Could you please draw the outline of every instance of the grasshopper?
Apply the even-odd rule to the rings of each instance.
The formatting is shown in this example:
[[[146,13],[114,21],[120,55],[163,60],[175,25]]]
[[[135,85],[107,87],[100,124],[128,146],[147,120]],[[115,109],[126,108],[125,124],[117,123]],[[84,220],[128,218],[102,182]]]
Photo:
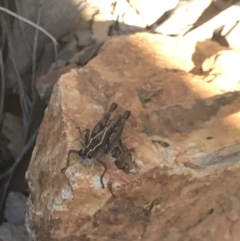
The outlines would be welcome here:
[[[69,166],[70,156],[73,153],[79,155],[83,160],[90,159],[99,163],[104,167],[104,170],[100,177],[100,181],[103,189],[105,187],[103,182],[103,178],[108,168],[105,162],[101,160],[104,156],[112,152],[114,148],[118,147],[122,132],[127,119],[130,117],[131,113],[129,110],[126,110],[123,115],[118,115],[111,120],[110,119],[112,112],[118,107],[117,103],[113,102],[110,107],[106,114],[103,116],[101,120],[97,122],[97,123],[92,130],[88,129],[85,130],[85,136],[84,147],[79,150],[69,150],[68,155],[67,163],[66,167],[62,169],[62,172],[66,170]]]

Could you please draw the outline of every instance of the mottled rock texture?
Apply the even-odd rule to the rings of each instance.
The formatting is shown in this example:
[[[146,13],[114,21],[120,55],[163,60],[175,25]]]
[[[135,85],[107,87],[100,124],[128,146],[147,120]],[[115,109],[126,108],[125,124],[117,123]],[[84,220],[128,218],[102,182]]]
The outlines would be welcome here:
[[[105,43],[98,56],[82,69],[75,69],[61,76],[53,91],[50,102],[45,114],[33,153],[27,176],[30,192],[27,221],[33,240],[39,241],[72,240],[90,241],[99,240],[104,241],[117,240],[176,241],[225,240],[238,241],[240,236],[240,190],[239,163],[225,167],[195,169],[184,167],[183,162],[194,162],[223,147],[240,142],[239,130],[240,126],[240,98],[237,87],[233,93],[222,90],[215,81],[207,82],[202,78],[189,73],[196,65],[192,59],[198,55],[203,60],[209,57],[194,44],[177,38],[170,38],[147,34],[137,34],[135,35],[115,38]],[[135,159],[137,166],[136,172],[127,174],[117,168],[110,156],[104,158],[109,167],[104,179],[104,184],[111,183],[111,188],[102,189],[99,178],[103,167],[96,163],[92,168],[83,165],[79,156],[71,156],[71,162],[76,164],[68,168],[64,174],[60,171],[66,165],[68,149],[82,148],[83,135],[82,130],[93,127],[114,100],[122,109],[130,109],[133,113],[127,122],[122,136],[122,140]]]

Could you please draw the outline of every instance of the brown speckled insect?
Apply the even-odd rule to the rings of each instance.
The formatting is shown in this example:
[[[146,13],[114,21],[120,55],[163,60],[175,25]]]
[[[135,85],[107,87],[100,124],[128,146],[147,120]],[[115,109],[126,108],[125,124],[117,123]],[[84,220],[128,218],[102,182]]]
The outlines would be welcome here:
[[[87,159],[91,159],[101,164],[105,168],[100,178],[102,188],[105,188],[103,181],[103,178],[107,170],[107,164],[100,159],[110,153],[119,145],[119,141],[121,137],[122,132],[127,119],[130,117],[131,113],[129,110],[126,110],[123,115],[118,115],[111,120],[110,119],[112,113],[118,106],[114,101],[107,112],[100,121],[96,124],[91,132],[90,132],[89,128],[85,130],[85,140],[84,147],[79,150],[69,150],[68,154],[67,165],[66,167],[62,169],[62,172],[66,170],[69,166],[69,158],[72,153],[79,155],[83,160]]]

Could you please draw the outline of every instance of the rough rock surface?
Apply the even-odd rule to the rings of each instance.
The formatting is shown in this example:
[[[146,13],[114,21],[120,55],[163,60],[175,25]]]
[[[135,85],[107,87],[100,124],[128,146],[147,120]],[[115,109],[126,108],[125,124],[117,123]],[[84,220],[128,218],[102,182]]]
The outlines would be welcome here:
[[[202,66],[202,70],[206,73],[207,73],[205,80],[214,82],[221,90],[226,91],[233,91],[239,89],[240,74],[238,70],[239,69],[239,65],[238,64],[240,60],[240,51],[226,50],[228,51],[221,51],[207,59],[203,62]]]
[[[3,223],[0,227],[0,240],[3,241],[27,241],[28,239],[28,234],[24,225],[24,224],[19,225],[15,225],[8,223]]]
[[[27,198],[22,194],[18,192],[10,192],[6,201],[5,217],[9,223],[14,224],[24,224],[26,208],[26,204]]]
[[[0,241],[27,241],[28,239],[28,233],[24,224],[25,223],[26,203],[27,199],[25,196],[18,192],[10,192],[6,201],[6,206],[4,214],[5,217],[7,222],[2,223],[0,226]]]
[[[239,162],[232,166],[194,170],[186,167],[182,164],[187,161],[193,163],[203,157],[223,147],[240,142],[240,117],[239,106],[240,102],[239,89],[234,92],[222,91],[215,82],[208,82],[187,72],[193,69],[195,65],[191,58],[195,53],[195,46],[176,38],[169,38],[148,34],[137,34],[131,36],[119,37],[108,41],[101,49],[99,55],[86,66],[63,75],[54,88],[49,105],[46,110],[27,174],[30,191],[27,220],[33,240],[39,241],[52,240],[106,240],[191,241],[205,240],[238,241],[240,236],[240,202]],[[110,156],[104,158],[109,167],[104,179],[104,184],[111,183],[111,188],[102,189],[99,179],[103,167],[97,164],[91,168],[84,166],[78,156],[72,156],[72,162],[78,162],[66,170],[65,175],[60,171],[66,164],[68,149],[80,149],[83,136],[78,129],[92,128],[113,101],[117,102],[121,108],[131,110],[132,114],[126,124],[122,137],[124,143],[134,157],[137,164],[137,171],[128,175],[114,165]]]
[[[211,39],[213,35],[214,31],[220,28],[224,25],[226,26],[231,25],[231,27],[234,23],[239,21],[240,17],[239,12],[240,14],[240,10],[239,6],[240,4],[237,0],[234,5],[230,6],[216,15],[212,16],[210,20],[203,23],[199,26],[186,34],[185,37],[194,40],[199,41],[203,41],[206,39]],[[231,3],[227,1],[221,1],[226,3],[224,4],[231,4]],[[223,31],[222,35],[225,35]]]

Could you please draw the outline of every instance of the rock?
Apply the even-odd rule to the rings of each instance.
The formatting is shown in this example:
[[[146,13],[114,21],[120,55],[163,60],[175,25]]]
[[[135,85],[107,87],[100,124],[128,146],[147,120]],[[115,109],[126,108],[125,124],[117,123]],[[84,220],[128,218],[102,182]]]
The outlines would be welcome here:
[[[26,205],[27,197],[20,193],[16,192],[10,192],[8,195],[6,202],[6,205],[4,215],[8,222],[12,224],[24,224],[26,211]]]
[[[234,5],[233,5],[223,11],[219,13],[208,21],[207,21],[186,34],[184,38],[190,39],[196,41],[203,41],[207,39],[211,39],[215,30],[222,27],[223,26],[240,20],[240,12],[239,3]]]
[[[70,64],[84,65],[88,63],[92,58],[96,56],[100,48],[103,44],[103,42],[101,41],[96,41],[93,45],[86,47],[82,50],[75,54],[69,61]]]
[[[208,155],[194,163],[189,163],[185,162],[184,165],[191,168],[196,169],[208,167],[213,167],[228,166],[236,163],[239,162],[240,158],[240,143],[237,144],[225,147],[215,152]]]
[[[203,13],[206,8],[210,5],[212,1],[210,0],[205,1],[199,0],[196,0],[192,1],[180,1],[179,3],[175,9],[171,11],[171,16],[159,26],[154,30],[158,33],[160,33],[166,35],[173,35],[182,36],[194,26],[194,24]]]
[[[5,113],[2,124],[2,128],[1,132],[4,137],[8,140],[8,143],[5,143],[8,148],[11,152],[14,157],[16,158],[21,148],[23,143],[23,139],[22,138],[24,135],[24,131],[22,119],[20,117],[9,112]]]
[[[2,223],[4,224],[0,225],[0,241],[28,241],[28,235],[25,227],[24,226],[24,225],[15,226],[11,224],[7,223]]]
[[[207,59],[208,59],[215,55],[219,52],[223,50],[229,50],[229,48],[222,46],[218,43],[214,41],[210,40],[206,40],[202,42],[197,42],[195,47],[195,51],[193,55],[192,56],[192,61],[193,61],[195,66],[194,67],[191,71],[193,74],[202,76],[203,72],[202,66],[204,61]]]
[[[240,24],[239,20],[238,22],[234,24],[236,25],[225,35],[225,37],[230,48],[231,48],[235,49],[240,50],[240,45],[239,41],[240,35]]]
[[[135,11],[126,0],[121,0],[116,3],[115,11],[114,13],[116,20],[120,23],[124,23],[125,25],[126,26],[131,27],[136,30],[139,29],[135,27],[137,27],[144,28],[144,30],[147,26],[145,21],[143,20],[144,18]],[[124,30],[123,33],[126,33]]]
[[[189,71],[194,69],[194,73],[197,74],[202,73],[201,67],[204,60],[210,57],[219,51],[227,49],[215,42],[208,40],[203,43],[188,42],[180,38],[177,41],[172,38],[161,36],[156,36],[150,40],[154,44],[161,43],[159,47],[162,55],[162,65],[166,67],[166,64],[174,64],[167,67],[172,68],[176,68],[184,70]],[[53,87],[61,75],[67,72],[71,69],[76,67],[76,64],[71,64],[51,73],[51,72],[38,78],[37,83],[37,89],[41,98],[47,103],[48,103]],[[93,41],[91,38],[90,43],[91,45],[76,54],[73,59],[70,60],[70,62],[78,62],[77,57],[80,57],[80,63],[88,61],[92,54],[96,55],[98,48],[102,43],[99,41]],[[85,48],[86,47],[86,43],[83,39],[79,39],[78,43],[80,48],[84,44]],[[89,50],[91,52],[89,54],[85,51]],[[171,61],[165,61],[165,59],[171,59]],[[85,33],[81,37],[87,36]],[[178,47],[180,42],[181,48]],[[186,59],[183,62],[182,59]],[[80,33],[77,34],[80,35]]]
[[[139,13],[139,14],[145,22],[147,26],[150,26],[156,22],[165,12],[175,8],[177,5],[179,1],[179,0],[160,1],[156,0],[150,0],[152,1],[146,0],[128,0],[129,3],[135,11]]]
[[[202,65],[202,69],[205,75],[206,75],[205,80],[206,81],[211,82],[217,86],[223,91],[233,91],[240,90],[240,75],[238,62],[240,61],[240,51],[226,50],[219,52],[211,57],[205,60]]]
[[[55,84],[58,80],[61,75],[76,67],[76,65],[75,64],[71,64],[66,66],[49,73],[38,78],[36,83],[36,87],[40,97],[46,104],[48,104],[53,88]]]
[[[87,47],[95,43],[96,40],[94,39],[92,35],[92,31],[88,31],[90,30],[86,31],[77,31],[75,35],[77,36],[74,38],[77,42],[77,44],[78,48],[82,48]]]
[[[30,192],[28,203],[27,226],[34,241],[53,240],[140,240],[173,240],[202,240],[235,241],[239,240],[240,187],[239,176],[240,162],[224,167],[196,169],[184,167],[185,162],[194,163],[217,150],[240,142],[238,131],[240,127],[239,103],[240,97],[239,92],[225,93],[215,84],[207,82],[198,77],[186,72],[193,68],[192,55],[195,45],[178,38],[170,38],[147,34],[137,34],[129,36],[114,38],[104,44],[98,55],[83,68],[72,70],[62,76],[55,86],[43,120],[26,177],[28,181]],[[116,167],[110,154],[103,159],[109,167],[104,178],[106,189],[101,189],[100,176],[103,170],[102,165],[94,164],[91,168],[84,165],[76,154],[71,156],[71,165],[64,174],[60,172],[66,165],[68,150],[73,149],[79,150],[82,146],[83,137],[82,130],[93,127],[113,101],[119,103],[119,113],[126,109],[131,111],[131,117],[127,120],[122,136],[122,141],[136,162],[136,172],[126,173]]]
[[[0,225],[0,240],[3,241],[12,241],[13,229],[12,225],[7,223],[2,223],[4,224]]]
[[[57,69],[56,65],[58,64],[59,67],[59,59],[57,60],[57,64],[55,63],[56,59],[56,55],[54,49],[54,45],[53,43],[49,43],[44,46],[43,55],[42,54],[41,58],[38,63],[38,69],[41,70],[39,74],[39,76],[41,76],[49,72],[50,71],[54,70],[54,68]],[[61,59],[60,60],[61,62]]]
[[[99,13],[101,14],[96,14],[94,15],[92,28],[93,34],[94,37],[100,39],[106,39],[108,36],[109,30],[111,26],[114,22],[113,16],[111,14],[107,14]]]

